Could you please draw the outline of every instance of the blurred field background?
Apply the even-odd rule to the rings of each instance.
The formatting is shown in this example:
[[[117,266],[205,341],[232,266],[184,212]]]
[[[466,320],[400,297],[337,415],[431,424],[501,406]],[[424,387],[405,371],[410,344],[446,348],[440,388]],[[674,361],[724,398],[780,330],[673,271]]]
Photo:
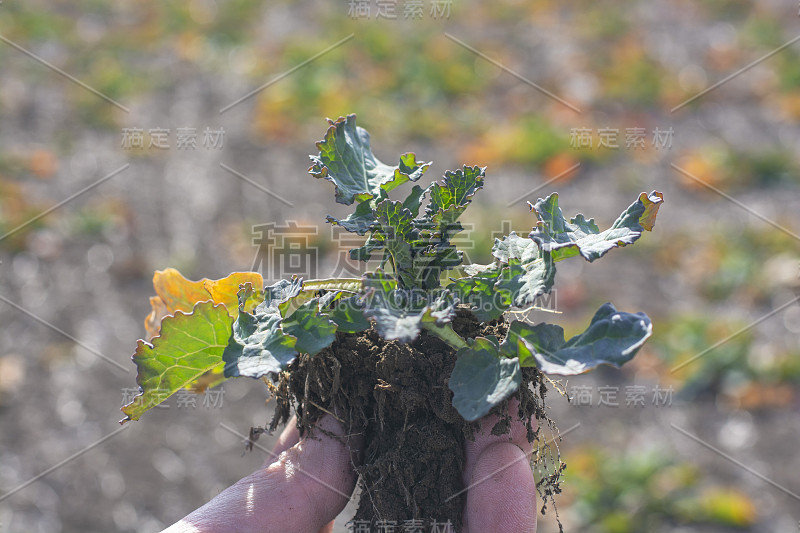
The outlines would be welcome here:
[[[566,436],[558,444],[568,467],[558,512],[567,532],[797,532],[800,514],[800,190],[800,44],[791,44],[683,107],[684,102],[800,35],[797,3],[741,0],[582,2],[571,1],[419,2],[421,13],[399,0],[392,19],[382,2],[368,2],[369,17],[344,0],[324,3],[244,0],[134,1],[121,3],[5,0],[0,6],[0,483],[0,532],[158,532],[262,464],[263,452],[243,453],[242,439],[219,425],[223,422],[243,435],[271,417],[264,384],[244,379],[226,382],[216,401],[179,404],[176,399],[24,488],[19,486],[117,430],[123,395],[136,384],[130,356],[143,333],[153,270],[175,267],[194,280],[252,268],[258,259],[296,251],[291,241],[278,239],[268,252],[254,244],[254,225],[310,226],[302,244],[317,255],[309,273],[324,277],[340,267],[348,246],[324,222],[324,215],[348,212],[333,203],[332,187],[307,175],[308,158],[327,126],[323,119],[356,112],[380,160],[393,164],[407,150],[434,162],[424,181],[464,164],[488,165],[487,185],[466,217],[474,225],[466,255],[474,262],[488,261],[494,231],[528,232],[534,220],[524,203],[558,190],[565,216],[581,212],[607,226],[642,191],[661,190],[666,196],[654,233],[590,266],[576,259],[558,264],[556,320],[576,334],[605,300],[627,311],[645,311],[654,319],[655,336],[629,366],[561,382],[567,394],[583,399],[573,403],[551,391],[552,416]],[[197,128],[197,148],[177,149],[178,128]],[[124,147],[124,128],[144,130],[144,150]],[[153,128],[169,129],[169,149],[147,148]],[[203,147],[204,129],[225,130],[223,147]],[[644,146],[626,148],[626,130],[644,128]],[[618,130],[617,149],[599,145],[602,128]],[[653,146],[653,131],[672,129],[671,147]],[[109,98],[102,98],[42,64],[44,60]],[[576,147],[577,131],[588,131],[593,146]],[[551,507],[539,531],[557,531]],[[41,213],[91,186],[88,190],[34,221]],[[352,38],[304,65],[305,61],[353,34]],[[225,108],[266,83],[270,85],[233,107]],[[336,523],[340,532],[352,511],[350,507]]]

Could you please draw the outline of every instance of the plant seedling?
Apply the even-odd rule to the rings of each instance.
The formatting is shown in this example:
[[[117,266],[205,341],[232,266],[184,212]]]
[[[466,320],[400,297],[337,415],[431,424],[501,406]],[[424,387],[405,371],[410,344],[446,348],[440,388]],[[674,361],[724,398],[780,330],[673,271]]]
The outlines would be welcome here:
[[[417,184],[431,164],[418,161],[414,153],[403,154],[396,165],[383,164],[372,154],[369,135],[350,115],[331,122],[308,171],[313,177],[333,183],[336,202],[355,207],[346,218],[326,217],[329,223],[365,237],[364,245],[349,251],[351,259],[379,261],[380,266],[358,278],[305,280],[296,277],[265,286],[260,273],[234,273],[220,280],[188,281],[172,268],[155,273],[152,311],[145,322],[151,341],[140,340],[132,359],[138,368],[139,395],[121,410],[133,421],[183,387],[199,392],[234,377],[265,379],[278,402],[270,430],[287,421],[293,407],[303,434],[325,413],[341,413],[349,431],[366,435],[364,463],[355,466],[370,501],[363,501],[356,516],[371,520],[449,519],[459,528],[463,497],[446,500],[461,489],[460,450],[479,420],[492,411],[502,417],[492,432],[506,433],[511,416],[526,422],[531,443],[539,434],[531,427],[530,416],[549,421],[543,409],[544,374],[567,376],[587,372],[602,364],[618,367],[632,359],[652,332],[651,320],[644,314],[619,311],[609,302],[599,308],[585,331],[567,340],[561,326],[506,318],[508,310],[531,310],[553,287],[557,263],[577,255],[591,263],[615,248],[631,244],[652,228],[664,196],[658,192],[642,193],[606,231],[580,214],[565,220],[555,193],[530,205],[533,228],[528,235],[509,234],[495,240],[490,265],[463,264],[463,254],[451,241],[463,229],[459,219],[485,184],[485,168],[470,166],[446,172],[442,180],[423,187]],[[555,494],[561,468],[545,482],[545,496]],[[509,399],[519,399],[518,413],[509,413]]]

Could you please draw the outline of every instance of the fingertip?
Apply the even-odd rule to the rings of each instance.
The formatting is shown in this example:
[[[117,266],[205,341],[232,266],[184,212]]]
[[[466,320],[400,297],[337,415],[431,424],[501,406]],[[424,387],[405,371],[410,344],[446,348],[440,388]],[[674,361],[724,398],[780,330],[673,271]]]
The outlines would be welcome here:
[[[310,434],[281,457],[287,472],[297,472],[299,485],[318,516],[324,519],[322,524],[326,524],[341,512],[349,501],[357,480],[353,465],[353,451],[360,448],[360,440],[347,435],[343,424],[326,414],[317,424]]]
[[[476,459],[472,470],[467,476],[467,499],[464,518],[466,533],[478,533],[495,530],[501,523],[504,533],[534,533],[536,529],[536,486],[527,455],[518,447],[510,442],[492,444],[486,447]]]
[[[467,440],[465,444],[465,474],[471,471],[478,456],[488,447],[497,443],[510,443],[516,446],[524,453],[530,454],[534,448],[533,443],[528,441],[526,424],[517,417],[520,402],[515,397],[509,401],[509,413],[511,417],[509,432],[501,435],[492,435],[491,430],[500,419],[496,414],[488,415],[480,420],[480,430],[476,432],[474,440]],[[537,419],[531,416],[531,422],[534,432],[538,426]]]
[[[262,466],[265,468],[279,459],[280,454],[297,444],[299,441],[299,431],[297,428],[297,421],[296,416],[292,416],[278,438],[268,456],[265,460]]]

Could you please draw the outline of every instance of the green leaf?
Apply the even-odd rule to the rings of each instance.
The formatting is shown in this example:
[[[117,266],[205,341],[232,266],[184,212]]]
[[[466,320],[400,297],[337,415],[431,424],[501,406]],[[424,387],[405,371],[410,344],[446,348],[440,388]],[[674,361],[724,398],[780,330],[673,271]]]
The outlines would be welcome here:
[[[639,238],[644,230],[652,230],[658,209],[663,201],[663,194],[653,191],[649,196],[644,193],[617,219],[610,229],[601,232],[593,219],[586,220],[582,214],[578,214],[568,222],[564,218],[562,212],[558,205],[558,193],[552,194],[545,199],[539,199],[531,208],[537,215],[538,221],[530,235],[543,251],[551,253],[554,262],[579,254],[591,262],[604,255],[613,248],[625,246],[634,242]]]
[[[152,345],[140,340],[132,358],[138,369],[137,382],[141,391],[131,403],[122,408],[127,420],[138,420],[143,413],[162,402],[179,390],[188,386],[207,372],[223,367],[222,355],[230,335],[233,320],[224,305],[207,301],[196,304],[191,313],[177,312],[172,316],[165,317],[161,324],[161,334],[152,340]]]
[[[287,319],[282,322],[282,329],[286,334],[296,337],[297,341],[294,347],[296,351],[314,356],[333,342],[337,328],[337,324],[324,315],[319,313],[319,298],[315,298],[301,306]]]
[[[415,153],[406,153],[400,156],[400,162],[397,168],[394,172],[393,180],[385,183],[381,187],[380,197],[385,199],[390,192],[399,186],[409,181],[417,181],[425,172],[432,162],[424,163],[417,162]]]
[[[350,206],[355,201],[362,202],[383,196],[402,183],[419,180],[431,163],[419,164],[413,154],[403,154],[397,166],[389,166],[379,161],[371,151],[369,133],[362,128],[356,126],[356,115],[352,114],[334,121],[328,121],[330,125],[323,140],[316,143],[320,154],[310,157],[312,164],[308,171],[315,177],[328,180],[334,184],[336,201]]]
[[[455,301],[447,292],[431,293],[424,291],[396,288],[396,282],[380,270],[373,274],[365,274],[364,279],[365,293],[364,300],[364,315],[375,321],[375,326],[379,334],[387,340],[398,340],[402,342],[410,342],[416,339],[425,322],[430,322],[441,327],[451,320],[455,310]]]
[[[494,265],[473,276],[456,279],[448,287],[461,302],[469,306],[480,322],[487,322],[499,318],[511,304],[508,294],[496,290],[496,285],[500,279],[500,275],[504,265]]]
[[[413,286],[412,255],[412,245],[416,238],[413,216],[409,210],[403,207],[402,203],[385,199],[377,205],[376,214],[379,224],[375,229],[372,238],[380,240],[391,258],[396,275],[406,285]]]
[[[495,239],[495,243],[492,250],[492,255],[500,261],[507,264],[513,260],[517,260],[524,265],[540,258],[541,254],[539,249],[535,242],[530,238],[525,238],[518,236],[513,230],[509,235],[505,236],[501,239]]]
[[[516,321],[510,325],[508,335],[501,346],[502,354],[511,357],[518,357],[522,366],[533,366],[531,356],[535,361],[537,366],[546,374],[573,375],[584,373],[602,364],[619,367],[634,357],[646,340],[652,333],[652,325],[650,320],[645,314],[620,312],[610,303],[605,303],[596,313],[586,331],[565,342],[564,331],[560,326],[543,323],[534,326]]]
[[[493,252],[498,259],[498,263],[486,266],[473,265],[464,270],[472,276],[457,279],[449,286],[462,303],[469,304],[479,320],[486,322],[499,318],[510,306],[525,307],[534,304],[538,297],[550,292],[554,283],[555,267],[547,253],[541,253],[531,239],[520,238],[513,232],[502,240],[497,240]]]
[[[364,314],[363,307],[359,302],[359,298],[354,296],[339,300],[334,307],[329,313],[329,317],[338,325],[338,331],[346,333],[356,333],[370,329],[370,323]]]
[[[495,343],[485,337],[477,337],[472,345],[458,351],[456,363],[449,380],[449,387],[453,392],[453,405],[466,421],[474,421],[485,415],[494,407],[517,391],[521,382],[521,370],[517,358],[501,358]]]
[[[430,202],[426,209],[426,215],[437,224],[445,227],[454,224],[472,200],[475,193],[484,186],[485,167],[471,167],[465,165],[462,169],[454,171],[447,171],[441,183],[434,183],[430,189]]]
[[[327,221],[333,225],[339,225],[347,231],[363,235],[367,232],[375,221],[374,209],[370,201],[365,201],[358,204],[355,211],[343,219],[337,219],[329,215],[326,217]]]
[[[409,210],[414,217],[418,217],[421,204],[428,189],[424,189],[418,185],[414,185],[412,190],[403,202],[403,207]]]
[[[257,307],[254,315],[241,310],[233,326],[229,341],[222,355],[225,365],[225,377],[245,376],[255,378],[259,378],[270,373],[278,373],[289,365],[297,355],[295,345],[297,341],[296,337],[284,333],[281,328],[282,319],[276,308],[265,302]]]
[[[225,363],[225,377],[245,376],[255,378],[259,378],[269,373],[276,373],[286,368],[297,355],[296,345],[297,337],[285,333],[281,328],[283,317],[292,303],[302,292],[302,279],[296,278],[291,281],[284,280],[265,288],[265,300],[256,307],[253,314],[245,310],[244,303],[251,296],[247,286],[239,292],[239,315],[233,323],[232,330],[222,356]],[[299,303],[293,311],[302,307]]]

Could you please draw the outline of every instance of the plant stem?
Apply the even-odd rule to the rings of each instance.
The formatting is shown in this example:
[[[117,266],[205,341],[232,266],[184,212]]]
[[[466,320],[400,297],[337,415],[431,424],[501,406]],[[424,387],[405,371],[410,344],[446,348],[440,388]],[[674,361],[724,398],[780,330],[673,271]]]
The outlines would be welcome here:
[[[445,342],[456,350],[467,347],[466,341],[453,330],[450,324],[443,326],[438,326],[433,322],[423,322],[423,327],[431,333]]]

